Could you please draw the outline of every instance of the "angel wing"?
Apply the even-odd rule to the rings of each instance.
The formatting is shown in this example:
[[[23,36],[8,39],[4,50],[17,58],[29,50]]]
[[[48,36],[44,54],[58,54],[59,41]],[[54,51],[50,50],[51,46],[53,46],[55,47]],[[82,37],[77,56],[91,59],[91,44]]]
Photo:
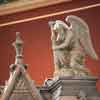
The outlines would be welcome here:
[[[85,22],[80,18],[76,16],[72,15],[71,15],[67,17],[66,20],[69,24],[70,22],[70,24],[72,28],[72,30],[76,35],[84,49],[85,53],[91,57],[96,60],[98,59],[98,57],[93,47],[92,42],[90,35],[89,29],[87,24],[85,23],[87,22]]]

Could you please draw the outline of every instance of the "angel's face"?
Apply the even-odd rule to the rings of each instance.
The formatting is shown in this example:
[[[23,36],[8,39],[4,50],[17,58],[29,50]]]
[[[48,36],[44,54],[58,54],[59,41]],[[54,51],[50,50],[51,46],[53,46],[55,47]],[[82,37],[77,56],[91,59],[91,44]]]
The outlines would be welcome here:
[[[62,40],[62,37],[64,33],[64,29],[63,28],[59,23],[55,23],[54,28],[53,28],[56,35],[56,41],[58,41]]]

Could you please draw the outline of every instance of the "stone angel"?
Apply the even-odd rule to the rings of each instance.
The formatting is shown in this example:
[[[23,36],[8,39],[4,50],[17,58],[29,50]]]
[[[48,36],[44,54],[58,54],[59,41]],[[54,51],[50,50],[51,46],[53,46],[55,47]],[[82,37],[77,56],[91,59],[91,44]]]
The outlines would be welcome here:
[[[80,18],[76,16],[72,15],[68,16],[67,15],[66,22],[68,23],[67,25],[64,21],[58,20],[54,21],[50,21],[49,24],[51,30],[51,34],[52,46],[54,58],[55,72],[54,74],[56,75],[60,74],[69,75],[87,75],[89,73],[87,69],[83,66],[85,66],[85,55],[89,55],[92,58],[96,60],[98,59],[98,57],[93,47],[92,41],[91,40],[89,28],[85,21],[84,21]]]

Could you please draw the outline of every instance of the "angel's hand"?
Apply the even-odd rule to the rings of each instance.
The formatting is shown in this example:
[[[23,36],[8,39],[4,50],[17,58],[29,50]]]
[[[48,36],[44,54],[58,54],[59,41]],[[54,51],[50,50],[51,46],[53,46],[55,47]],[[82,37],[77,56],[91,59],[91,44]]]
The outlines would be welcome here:
[[[56,46],[52,46],[53,51],[54,50],[58,50],[59,48]]]
[[[55,22],[53,21],[49,21],[48,23],[50,27],[54,27]]]

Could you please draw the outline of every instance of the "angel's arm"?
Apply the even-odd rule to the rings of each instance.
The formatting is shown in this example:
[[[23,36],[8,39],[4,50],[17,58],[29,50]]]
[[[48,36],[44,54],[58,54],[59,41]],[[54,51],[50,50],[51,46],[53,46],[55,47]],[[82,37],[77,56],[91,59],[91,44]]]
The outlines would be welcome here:
[[[51,40],[53,41],[57,40],[56,39],[55,30],[54,32],[53,28],[51,28]]]
[[[53,21],[49,21],[48,23],[50,27],[51,33],[51,40],[54,41],[56,40],[55,31],[54,30],[54,26],[55,22]]]
[[[69,44],[72,39],[73,35],[72,31],[70,29],[63,43],[59,45],[54,46],[53,48],[54,50],[61,49],[67,47],[68,47]]]

